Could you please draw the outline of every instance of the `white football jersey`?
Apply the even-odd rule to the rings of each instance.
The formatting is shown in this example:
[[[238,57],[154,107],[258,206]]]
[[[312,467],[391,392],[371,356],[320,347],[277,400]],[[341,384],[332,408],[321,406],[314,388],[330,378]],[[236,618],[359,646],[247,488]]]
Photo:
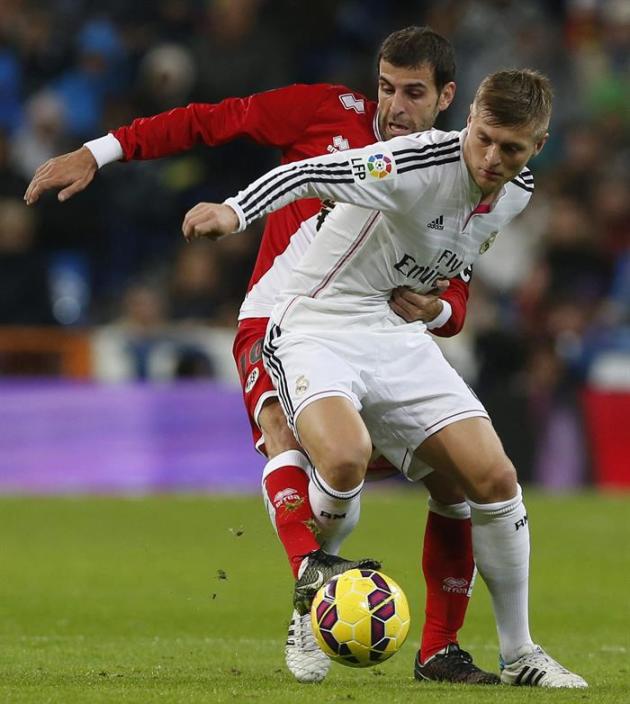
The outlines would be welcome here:
[[[437,279],[456,277],[489,248],[500,229],[521,212],[530,199],[534,187],[532,173],[526,168],[512,181],[506,184],[488,212],[477,212],[482,193],[470,176],[463,157],[463,143],[467,132],[446,132],[432,130],[377,143],[366,147],[314,158],[276,168],[225,202],[238,213],[241,231],[251,222],[297,198],[316,196],[338,202],[297,265],[274,310],[273,317],[278,325],[288,324],[287,312],[293,328],[303,322],[311,327],[315,317],[324,325],[377,324],[384,319],[404,325],[403,319],[391,313],[388,303],[393,288],[405,285],[422,294],[434,289]]]

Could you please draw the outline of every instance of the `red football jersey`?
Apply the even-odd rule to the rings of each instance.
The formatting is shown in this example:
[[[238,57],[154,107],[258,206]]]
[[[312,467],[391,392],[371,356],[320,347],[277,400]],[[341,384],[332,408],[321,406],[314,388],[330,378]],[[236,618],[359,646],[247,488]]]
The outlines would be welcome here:
[[[147,118],[138,118],[128,126],[114,130],[113,134],[121,144],[125,160],[155,158],[182,152],[200,143],[212,146],[223,144],[237,138],[247,137],[259,144],[278,148],[281,152],[281,163],[287,163],[336,151],[365,146],[381,139],[378,128],[377,103],[343,86],[324,84],[307,85],[297,84],[241,98],[229,98],[215,104],[195,103]],[[318,199],[306,199],[292,203],[268,216],[258,255],[239,318],[268,317],[273,306],[274,296],[290,273],[294,264],[314,236],[321,204]],[[457,333],[464,324],[468,294],[468,281],[457,277],[442,297],[450,303],[453,312],[446,324],[431,331],[444,337]]]

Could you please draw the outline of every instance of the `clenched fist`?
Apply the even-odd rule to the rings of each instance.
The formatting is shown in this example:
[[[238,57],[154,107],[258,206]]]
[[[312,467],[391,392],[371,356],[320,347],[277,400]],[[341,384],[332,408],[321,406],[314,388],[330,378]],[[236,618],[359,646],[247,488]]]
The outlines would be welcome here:
[[[182,226],[183,235],[187,241],[203,237],[216,240],[237,230],[239,226],[239,220],[235,211],[229,205],[200,202],[186,213]]]

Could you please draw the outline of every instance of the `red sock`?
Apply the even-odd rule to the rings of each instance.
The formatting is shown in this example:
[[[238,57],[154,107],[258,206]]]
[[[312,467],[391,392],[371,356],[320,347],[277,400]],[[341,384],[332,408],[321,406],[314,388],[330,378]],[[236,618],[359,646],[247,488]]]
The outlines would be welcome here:
[[[422,633],[421,652],[421,661],[423,662],[450,643],[458,643],[457,634],[463,624],[469,600],[469,591],[475,567],[472,549],[471,520],[465,519],[447,518],[429,510],[425,533],[422,564],[427,590],[424,628]]]
[[[274,518],[278,536],[283,545],[288,557],[295,578],[304,555],[320,548],[312,529],[315,521],[308,498],[308,489],[309,479],[305,472],[299,467],[293,466],[284,466],[273,470],[264,480],[264,488],[270,504],[275,510]]]

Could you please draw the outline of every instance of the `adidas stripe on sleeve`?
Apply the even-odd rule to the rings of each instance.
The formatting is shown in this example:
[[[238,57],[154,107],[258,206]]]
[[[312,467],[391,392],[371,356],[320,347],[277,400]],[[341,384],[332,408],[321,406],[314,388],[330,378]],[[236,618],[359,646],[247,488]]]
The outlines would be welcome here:
[[[253,221],[299,198],[316,197],[383,211],[397,210],[406,212],[419,197],[423,172],[430,166],[459,161],[459,136],[443,143],[418,146],[416,141],[408,137],[398,137],[386,143],[377,143],[364,148],[326,155],[278,167],[266,174],[225,202],[238,213],[241,231]]]

